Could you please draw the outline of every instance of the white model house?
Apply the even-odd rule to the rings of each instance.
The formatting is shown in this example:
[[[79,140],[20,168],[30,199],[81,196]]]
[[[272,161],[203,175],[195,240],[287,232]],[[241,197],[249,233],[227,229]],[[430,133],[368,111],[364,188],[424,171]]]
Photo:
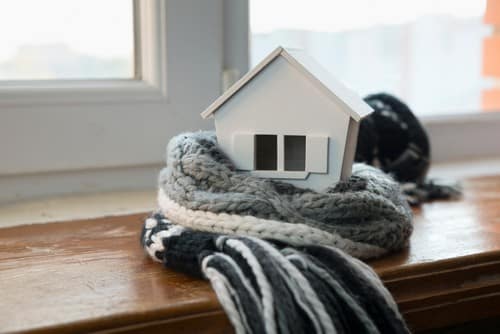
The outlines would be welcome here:
[[[335,79],[324,69],[302,51],[289,50],[279,47],[238,81],[201,114],[204,119],[214,115],[217,138],[221,148],[241,171],[247,171],[257,176],[278,179],[294,184],[300,187],[319,190],[350,176],[356,147],[360,119],[373,110],[358,96]]]

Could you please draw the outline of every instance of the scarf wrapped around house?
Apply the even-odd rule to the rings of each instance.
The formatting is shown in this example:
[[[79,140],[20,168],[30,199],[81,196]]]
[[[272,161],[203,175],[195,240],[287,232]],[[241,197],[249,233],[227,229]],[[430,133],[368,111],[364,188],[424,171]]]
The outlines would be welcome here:
[[[167,165],[159,175],[158,210],[145,220],[142,235],[142,245],[153,260],[163,263],[166,267],[209,280],[236,333],[408,333],[407,328],[392,297],[372,269],[361,261],[405,248],[412,230],[411,211],[400,190],[398,183],[377,169],[363,164],[355,164],[350,179],[333,185],[320,192],[297,188],[289,184],[236,172],[234,166],[218,148],[215,135],[210,132],[180,134],[171,140],[167,149]]]

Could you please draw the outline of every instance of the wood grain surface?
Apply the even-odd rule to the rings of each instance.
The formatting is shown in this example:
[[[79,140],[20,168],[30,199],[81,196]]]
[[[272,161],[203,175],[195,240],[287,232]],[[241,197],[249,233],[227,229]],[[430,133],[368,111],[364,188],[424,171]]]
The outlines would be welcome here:
[[[130,326],[161,327],[163,321],[167,328],[173,320],[178,319],[193,332],[215,333],[230,326],[217,300],[208,283],[163,268],[160,264],[152,262],[143,252],[139,244],[139,234],[144,214],[131,216],[63,223],[15,227],[0,230],[0,329],[4,332],[25,332],[70,333],[89,332],[108,329],[130,331]]]
[[[392,293],[411,328],[417,331],[448,326],[463,322],[500,316],[500,176],[470,179],[463,181],[464,195],[462,199],[454,201],[438,201],[426,204],[415,210],[414,229],[409,248],[402,252],[374,261],[370,263],[381,276],[385,284]]]
[[[231,327],[208,283],[166,269],[146,257],[139,245],[139,234],[144,214],[64,223],[24,226],[0,229],[0,332],[61,333],[103,332],[110,333],[220,333],[231,332]],[[395,297],[407,321],[414,331],[444,327],[468,321],[500,316],[500,176],[465,180],[464,185],[464,199],[429,203],[415,211],[415,231],[408,250],[371,262]]]

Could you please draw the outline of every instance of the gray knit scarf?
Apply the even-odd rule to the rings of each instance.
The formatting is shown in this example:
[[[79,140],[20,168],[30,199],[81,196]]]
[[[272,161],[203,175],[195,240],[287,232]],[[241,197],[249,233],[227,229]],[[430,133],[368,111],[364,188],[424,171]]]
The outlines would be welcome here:
[[[404,333],[408,331],[394,301],[372,269],[358,259],[368,259],[405,248],[412,230],[411,211],[396,182],[377,169],[361,164],[354,164],[351,179],[326,187],[322,192],[299,188],[279,181],[257,178],[245,173],[237,172],[229,159],[219,150],[214,132],[198,132],[178,135],[171,140],[167,149],[167,165],[160,174],[158,198],[159,210],[145,220],[141,240],[145,249],[153,259],[171,268],[193,275],[209,279],[236,332],[241,333],[348,333]]]

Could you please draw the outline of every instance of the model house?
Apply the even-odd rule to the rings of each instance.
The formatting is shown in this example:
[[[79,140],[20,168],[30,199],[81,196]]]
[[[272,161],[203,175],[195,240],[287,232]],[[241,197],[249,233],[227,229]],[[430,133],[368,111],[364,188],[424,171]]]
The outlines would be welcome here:
[[[172,0],[97,1],[0,1],[0,306],[0,334],[9,333],[274,333],[500,333],[500,0],[439,1],[378,1],[368,8],[363,1],[194,1]],[[214,145],[215,131],[221,148],[234,163],[227,179],[227,160]],[[275,41],[304,48],[302,52],[270,46]],[[337,81],[350,80],[362,98]],[[352,160],[365,161],[381,171],[359,167]],[[294,196],[287,191],[293,185],[300,187]]]
[[[279,47],[237,82],[201,114],[204,118],[214,116],[217,137],[219,145],[241,171],[247,171],[259,177],[281,179],[299,186],[318,190],[350,176],[356,145],[360,118],[373,111],[362,99],[334,78],[311,58],[301,51],[289,50]]]

